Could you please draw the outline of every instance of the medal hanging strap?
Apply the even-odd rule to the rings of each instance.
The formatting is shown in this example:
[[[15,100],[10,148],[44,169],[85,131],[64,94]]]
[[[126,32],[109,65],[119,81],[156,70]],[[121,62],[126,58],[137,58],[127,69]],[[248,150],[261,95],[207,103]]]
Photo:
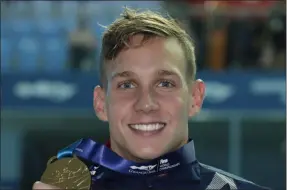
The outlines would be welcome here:
[[[63,149],[58,152],[57,157],[59,159],[67,157],[72,157],[75,155],[85,160],[90,160],[91,155],[99,144],[98,144],[90,139],[80,139],[80,140],[75,142],[67,147]]]
[[[109,148],[102,144],[99,144],[94,141],[90,139],[82,139],[78,141],[63,149],[58,152],[57,157],[59,159],[67,157],[73,157],[74,155],[80,158],[88,161],[92,161],[94,164],[98,164],[107,168],[108,168],[125,173],[128,173],[127,168],[131,163],[130,161],[123,159],[119,159],[119,157],[112,152]]]
[[[165,162],[168,162],[170,164],[174,163],[176,166],[188,164],[196,161],[194,151],[193,142],[189,143],[182,148],[175,152],[164,156],[160,158],[151,161],[147,163],[135,163],[128,160],[122,158],[112,151],[109,148],[102,144],[97,143],[90,139],[82,139],[78,141],[65,148],[58,153],[57,158],[60,159],[64,157],[73,157],[74,155],[84,160],[93,162],[94,164],[98,164],[102,166],[118,172],[123,173],[129,174],[131,168],[139,168],[143,169],[155,166],[165,165]],[[155,170],[160,172],[160,168],[156,168]],[[168,167],[164,170],[172,169]]]

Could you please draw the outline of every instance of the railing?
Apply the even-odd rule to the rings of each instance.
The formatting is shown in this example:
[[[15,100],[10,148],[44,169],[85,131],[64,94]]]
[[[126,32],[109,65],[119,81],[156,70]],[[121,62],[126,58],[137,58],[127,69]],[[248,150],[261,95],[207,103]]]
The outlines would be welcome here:
[[[252,120],[275,121],[286,121],[286,112],[278,110],[266,110],[258,111],[260,110],[254,111],[242,110],[238,111],[234,110],[219,111],[209,110],[203,110],[199,115],[199,116],[194,119],[197,121],[213,121],[220,120],[224,119],[229,121],[229,134],[228,139],[229,137],[228,145],[229,143],[228,156],[228,167],[230,172],[236,174],[240,176],[242,175],[241,168],[242,146],[241,148],[242,142],[242,131],[241,122],[247,119]]]

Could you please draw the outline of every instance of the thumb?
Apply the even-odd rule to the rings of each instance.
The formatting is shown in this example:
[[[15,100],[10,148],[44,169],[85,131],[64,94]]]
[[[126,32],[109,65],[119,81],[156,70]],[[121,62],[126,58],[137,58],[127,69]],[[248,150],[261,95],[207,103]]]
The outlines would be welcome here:
[[[35,182],[32,189],[34,190],[47,189],[47,190],[52,189],[59,189],[59,188],[54,186],[43,183],[38,181],[39,182]]]

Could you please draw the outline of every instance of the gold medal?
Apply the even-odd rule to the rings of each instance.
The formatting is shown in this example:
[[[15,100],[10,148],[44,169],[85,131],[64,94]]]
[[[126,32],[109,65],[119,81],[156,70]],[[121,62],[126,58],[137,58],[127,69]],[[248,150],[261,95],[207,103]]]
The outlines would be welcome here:
[[[41,178],[41,182],[52,185],[58,187],[62,189],[85,189],[89,190],[91,185],[91,175],[89,170],[87,166],[80,160],[76,157],[59,159],[58,161],[56,157],[52,157],[47,163],[47,167]]]

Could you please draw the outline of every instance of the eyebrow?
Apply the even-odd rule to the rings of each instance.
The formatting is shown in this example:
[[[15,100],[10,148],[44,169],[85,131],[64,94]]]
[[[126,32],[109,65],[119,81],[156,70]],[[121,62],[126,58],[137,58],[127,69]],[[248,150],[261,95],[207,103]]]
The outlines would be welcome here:
[[[159,72],[158,70],[158,75],[161,76],[174,76],[172,75],[177,76],[178,76],[177,73],[173,72],[174,71],[164,70],[160,70]]]
[[[112,80],[116,78],[125,78],[133,76],[135,74],[131,71],[125,71],[121,72],[118,72],[113,74],[112,76]],[[160,70],[157,72],[158,76],[178,76],[177,73],[173,72],[174,71],[164,70]]]
[[[113,74],[112,76],[112,80],[116,78],[120,78],[129,77],[133,75],[134,74],[130,71],[125,71],[123,72],[118,72]]]

